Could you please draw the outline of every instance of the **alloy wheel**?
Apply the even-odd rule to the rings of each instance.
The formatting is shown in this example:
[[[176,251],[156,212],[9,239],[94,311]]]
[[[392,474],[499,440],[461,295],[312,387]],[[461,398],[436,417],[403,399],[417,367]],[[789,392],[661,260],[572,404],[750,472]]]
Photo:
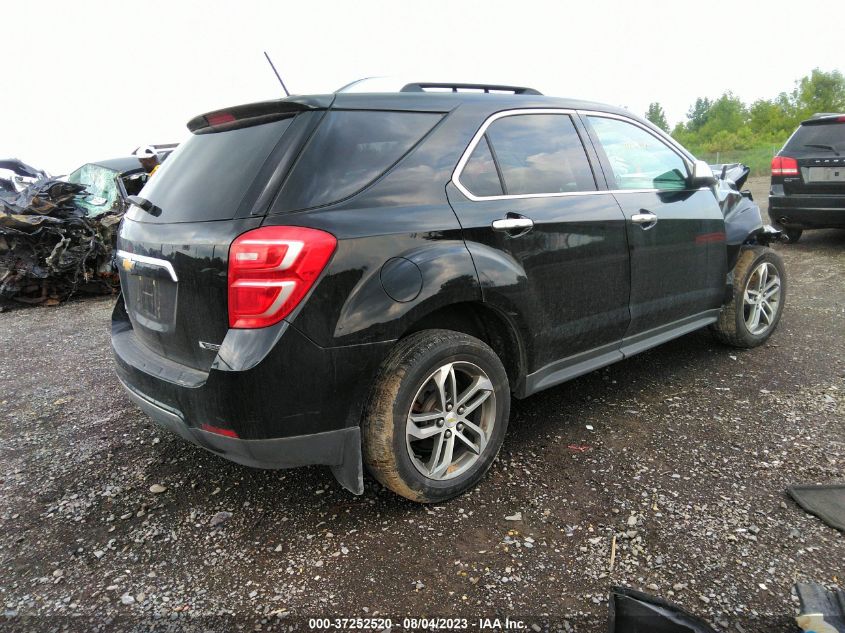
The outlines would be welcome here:
[[[780,305],[782,283],[777,269],[772,263],[764,262],[757,266],[749,277],[744,293],[743,316],[749,332],[753,335],[758,336],[763,334],[774,324]]]
[[[451,479],[464,473],[480,459],[491,436],[496,418],[496,402],[492,382],[484,371],[473,363],[461,361],[443,365],[430,374],[418,390],[407,417],[406,428],[406,445],[412,462],[418,471],[430,479],[439,480]]]

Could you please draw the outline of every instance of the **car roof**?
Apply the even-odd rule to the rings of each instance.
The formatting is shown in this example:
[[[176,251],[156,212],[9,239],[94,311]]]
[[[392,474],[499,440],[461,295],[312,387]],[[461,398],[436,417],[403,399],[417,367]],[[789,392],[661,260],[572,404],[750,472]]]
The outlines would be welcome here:
[[[233,106],[194,117],[187,125],[193,133],[210,125],[209,121],[215,116],[232,113],[240,120],[277,113],[293,112],[316,109],[381,110],[435,112],[449,112],[461,106],[468,106],[492,113],[504,110],[525,108],[529,109],[550,108],[597,111],[625,116],[650,125],[644,119],[621,107],[590,101],[568,98],[553,97],[536,94],[507,94],[472,92],[358,92],[305,95],[296,95],[281,99]]]
[[[461,92],[396,92],[392,93],[337,93],[332,107],[357,109],[372,108],[422,110],[450,110],[462,104],[470,104],[489,107],[491,111],[519,108],[549,108],[593,110],[639,118],[623,108],[591,101],[570,98],[554,97],[536,94],[504,94]]]
[[[93,164],[99,166],[121,173],[124,173],[133,171],[143,169],[137,157],[135,156],[127,156],[95,161],[92,161],[88,164]]]

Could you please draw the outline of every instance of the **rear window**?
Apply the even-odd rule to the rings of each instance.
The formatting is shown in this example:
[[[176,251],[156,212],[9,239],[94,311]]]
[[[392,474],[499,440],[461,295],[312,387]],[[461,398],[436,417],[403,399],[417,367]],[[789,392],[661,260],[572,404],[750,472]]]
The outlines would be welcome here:
[[[510,195],[541,194],[592,191],[596,189],[595,180],[582,143],[570,117],[563,114],[523,114],[504,117],[493,122],[488,129],[487,135],[500,168],[506,193]]]
[[[833,146],[837,151],[845,150],[845,123],[831,123],[827,124],[819,124],[801,125],[788,141],[784,149],[791,152],[810,153],[824,152],[824,149],[816,147],[807,147],[807,145],[824,145]]]
[[[297,210],[321,206],[347,198],[367,186],[384,173],[410,150],[441,118],[440,114],[409,112],[362,111],[329,111],[293,169],[281,194],[281,207],[287,210]]]
[[[160,216],[154,217],[134,207],[130,212],[130,218],[141,221],[172,222],[202,221],[230,219],[236,216],[241,205],[252,204],[247,195],[258,173],[292,121],[293,117],[266,124],[213,133],[194,134],[177,148],[151,177],[139,195],[162,209]]]

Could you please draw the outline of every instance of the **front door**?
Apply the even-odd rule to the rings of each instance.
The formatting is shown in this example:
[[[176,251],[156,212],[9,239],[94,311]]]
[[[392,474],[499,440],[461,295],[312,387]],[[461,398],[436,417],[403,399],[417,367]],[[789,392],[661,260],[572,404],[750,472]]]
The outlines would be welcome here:
[[[727,268],[724,219],[714,193],[710,188],[691,188],[688,164],[678,151],[651,131],[635,122],[611,115],[590,114],[585,117],[608,176],[610,186],[626,218],[627,237],[631,255],[631,321],[626,336],[626,351],[638,351],[632,345],[654,343],[654,337],[677,332],[678,328],[691,330],[702,325],[701,320],[713,320],[724,299]]]

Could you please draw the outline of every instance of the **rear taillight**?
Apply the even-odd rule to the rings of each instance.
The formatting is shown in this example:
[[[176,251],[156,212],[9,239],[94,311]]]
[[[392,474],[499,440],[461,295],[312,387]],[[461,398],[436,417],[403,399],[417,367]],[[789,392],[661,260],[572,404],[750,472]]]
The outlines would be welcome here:
[[[783,156],[775,156],[772,160],[772,176],[793,176],[798,175],[798,166],[795,158]]]
[[[233,328],[260,328],[275,324],[289,314],[301,301],[325,267],[336,247],[335,236],[322,231],[308,228],[281,226],[270,226],[256,229],[245,233],[236,238],[230,247],[228,265],[228,304],[229,326]]]

